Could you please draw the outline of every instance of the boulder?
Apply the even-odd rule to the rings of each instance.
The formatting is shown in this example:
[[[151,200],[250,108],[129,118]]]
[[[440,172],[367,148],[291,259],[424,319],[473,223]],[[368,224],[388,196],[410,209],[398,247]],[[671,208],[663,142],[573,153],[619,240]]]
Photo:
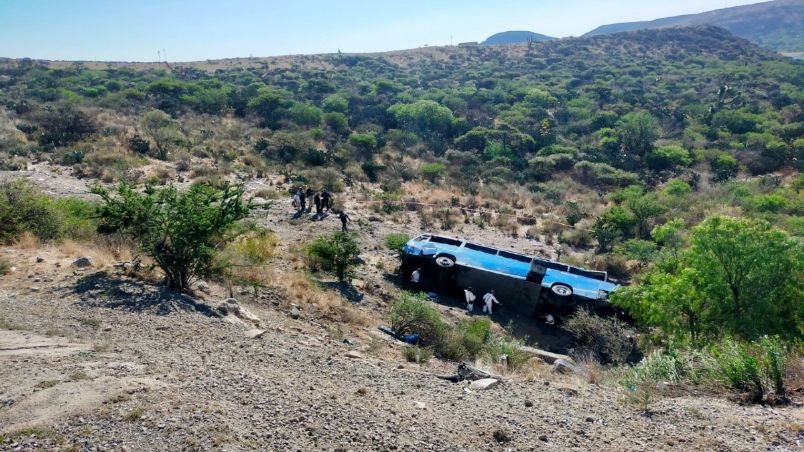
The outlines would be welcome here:
[[[485,378],[483,379],[475,380],[470,384],[469,389],[474,390],[484,390],[499,385],[499,380],[491,378]]]
[[[298,307],[295,307],[295,306],[291,309],[290,314],[291,318],[295,319],[299,319],[301,316],[301,312]]]
[[[244,307],[239,305],[236,299],[230,298],[223,301],[217,308],[217,310],[226,316],[233,316],[243,321],[251,323],[256,326],[260,326],[260,319]]]
[[[552,368],[554,372],[559,373],[574,373],[578,375],[583,375],[584,373],[582,369],[569,360],[563,359],[557,359],[554,363]]]
[[[86,268],[91,267],[93,266],[93,262],[91,258],[86,256],[77,259],[71,264],[73,267],[80,268]]]

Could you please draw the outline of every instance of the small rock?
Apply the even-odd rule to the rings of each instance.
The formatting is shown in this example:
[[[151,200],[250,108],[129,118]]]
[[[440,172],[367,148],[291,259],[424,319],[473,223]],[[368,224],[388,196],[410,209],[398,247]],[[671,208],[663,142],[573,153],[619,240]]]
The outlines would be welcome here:
[[[208,283],[204,281],[200,281],[196,284],[196,288],[201,292],[209,294],[210,292],[210,287]]]
[[[112,331],[112,327],[111,326],[107,326],[103,328],[102,331],[107,332]]]
[[[547,435],[543,434],[541,436],[540,434],[538,438],[540,441],[547,442],[548,440],[548,439]]]
[[[525,400],[524,404],[526,408],[527,407],[532,407],[534,405],[532,401],[530,400]]]
[[[557,373],[574,373],[578,375],[582,375],[583,373],[582,369],[581,369],[573,363],[564,359],[557,359],[553,365],[552,370]]]
[[[425,402],[418,401],[414,401],[414,404],[415,408],[420,409],[426,409],[427,406]]]
[[[301,312],[297,307],[293,307],[290,312],[290,314],[291,318],[295,319],[299,319],[301,316]]]
[[[266,330],[258,329],[251,329],[245,332],[245,336],[251,339],[257,339],[263,336],[266,332]]]
[[[360,353],[354,350],[351,350],[345,354],[346,357],[354,359],[362,359],[363,357],[364,356]]]
[[[85,268],[92,267],[93,263],[92,259],[89,257],[85,256],[79,258],[74,261],[73,260],[72,266],[76,267],[77,268]]]
[[[36,263],[40,263],[44,262],[44,258],[40,256],[36,256],[35,261]]]
[[[33,292],[39,292],[41,289],[38,287],[32,286],[34,287],[30,287],[30,291]]]
[[[656,383],[656,389],[659,390],[666,390],[669,385],[669,383],[664,381],[660,381]]]
[[[473,390],[483,390],[488,389],[495,386],[499,384],[499,380],[491,378],[484,378],[486,379],[481,379],[473,381],[470,385],[469,388]]]
[[[497,442],[502,443],[510,442],[511,438],[509,434],[503,429],[498,429],[493,432],[493,437]]]
[[[594,418],[592,417],[587,417],[586,416],[585,421],[590,423],[594,422]]]

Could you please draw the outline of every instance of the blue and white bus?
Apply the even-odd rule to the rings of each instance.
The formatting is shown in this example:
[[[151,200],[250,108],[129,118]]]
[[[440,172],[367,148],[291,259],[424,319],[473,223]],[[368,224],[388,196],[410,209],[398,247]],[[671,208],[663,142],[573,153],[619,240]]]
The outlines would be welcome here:
[[[416,268],[422,268],[422,284],[435,291],[445,293],[459,293],[460,289],[472,287],[478,297],[487,291],[493,289],[502,303],[513,310],[531,315],[539,308],[547,308],[549,304],[554,308],[572,308],[582,304],[587,304],[594,309],[609,309],[608,295],[620,286],[609,279],[606,272],[589,270],[542,258],[530,256],[458,239],[431,234],[423,234],[407,242],[403,250],[403,272],[406,278]]]

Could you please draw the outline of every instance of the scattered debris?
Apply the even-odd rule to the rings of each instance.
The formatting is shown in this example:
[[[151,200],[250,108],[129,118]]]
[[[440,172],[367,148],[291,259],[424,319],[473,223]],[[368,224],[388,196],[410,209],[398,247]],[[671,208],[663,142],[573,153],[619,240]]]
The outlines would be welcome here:
[[[469,366],[465,363],[460,363],[458,367],[455,375],[441,376],[436,377],[454,382],[459,382],[467,380],[469,381],[473,381],[485,379],[490,379],[494,376],[486,372]],[[497,377],[495,378],[499,379],[501,378]]]
[[[266,332],[266,330],[258,329],[251,329],[245,332],[245,336],[251,339],[257,339],[262,337]]]
[[[93,262],[91,258],[86,256],[77,259],[71,264],[73,267],[80,268],[86,268],[91,267],[93,266]]]
[[[499,384],[499,380],[491,378],[486,378],[482,379],[476,380],[470,384],[469,388],[473,390],[483,390],[491,388]]]

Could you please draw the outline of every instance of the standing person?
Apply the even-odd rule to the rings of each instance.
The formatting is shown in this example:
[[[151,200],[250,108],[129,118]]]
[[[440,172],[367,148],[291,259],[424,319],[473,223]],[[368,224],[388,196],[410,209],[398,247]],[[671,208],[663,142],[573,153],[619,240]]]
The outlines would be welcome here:
[[[300,200],[299,193],[298,190],[294,195],[292,199],[292,204],[295,209],[298,209],[300,204]]]
[[[305,194],[306,194],[306,198],[309,202],[313,196],[314,192],[313,192],[312,188],[308,187]],[[308,207],[307,213],[308,211],[309,213],[312,209],[312,205],[311,203]]]
[[[494,295],[494,291],[493,289],[486,293],[483,297],[485,304],[482,311],[483,313],[487,313],[489,316],[492,315],[492,310],[493,304],[500,304]]]
[[[351,221],[351,220],[345,212],[346,211],[341,211],[339,215],[339,218],[342,224],[342,231],[344,232],[348,232],[347,225],[347,223]]]
[[[473,291],[472,287],[468,287],[468,288],[464,290],[466,302],[467,304],[467,311],[470,313],[474,312],[473,311],[473,304],[476,299],[476,297]]]
[[[324,210],[328,213],[330,206],[331,195],[326,189],[322,192],[321,196],[322,210]]]
[[[314,199],[314,203],[316,208],[316,217],[320,217],[321,213],[321,209],[322,203],[320,193],[316,192],[313,199]]]
[[[301,212],[304,212],[306,208],[306,195],[303,189],[301,187],[298,192],[300,200],[300,208]]]
[[[411,274],[410,281],[412,285],[415,290],[420,290],[421,284],[421,275],[422,269],[420,268],[416,268]]]

